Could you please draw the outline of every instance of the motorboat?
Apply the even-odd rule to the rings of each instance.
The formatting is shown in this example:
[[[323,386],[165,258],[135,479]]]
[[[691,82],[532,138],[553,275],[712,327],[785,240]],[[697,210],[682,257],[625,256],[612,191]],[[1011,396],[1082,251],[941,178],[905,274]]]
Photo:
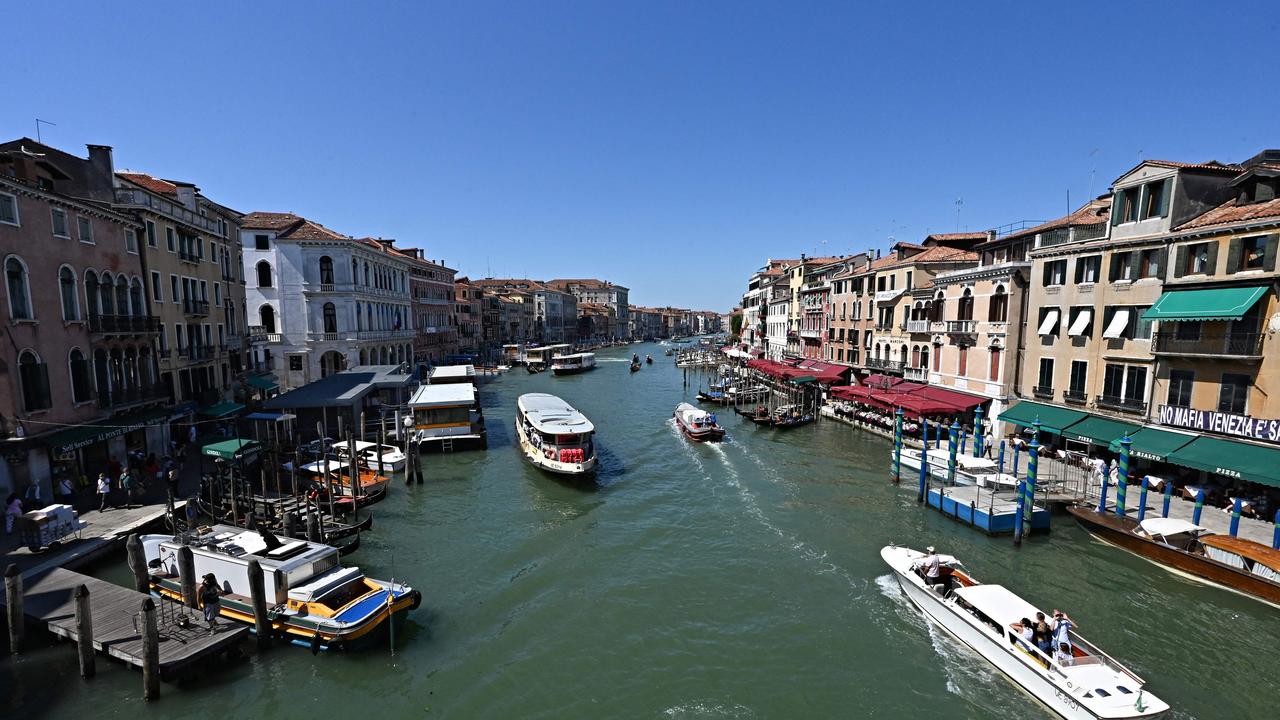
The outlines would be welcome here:
[[[386,494],[389,478],[357,463],[356,470],[357,480],[355,492],[353,491],[350,466],[349,462],[331,457],[301,465],[299,469],[303,474],[321,486],[326,486],[331,480],[335,494],[340,496],[371,497],[381,498]]]
[[[267,531],[243,529],[228,525],[213,525],[180,535],[144,535],[141,540],[148,567],[151,593],[181,602],[182,588],[178,566],[179,551],[184,545],[192,551],[196,579],[212,573],[221,589],[220,616],[246,624],[254,624],[248,569],[250,560],[257,560],[262,570],[270,623],[274,632],[297,644],[317,649],[355,649],[391,621],[398,621],[421,603],[421,592],[405,584],[368,578],[356,567],[341,567],[338,548],[303,540],[277,537]]]
[[[393,472],[401,472],[406,468],[407,456],[402,450],[390,445],[380,445],[373,442],[353,440],[350,444],[354,446],[357,459],[361,466],[375,470],[385,470]],[[333,450],[338,460],[342,462],[346,461],[350,452],[348,443],[342,442],[334,445]]]
[[[770,391],[768,387],[762,384],[740,388],[732,387],[727,391],[727,398],[729,403],[748,402],[755,402],[767,397]]]
[[[696,394],[696,399],[701,402],[709,402],[724,405],[728,403],[728,395],[723,390],[715,389],[701,390]]]
[[[1020,637],[1021,620],[1036,618],[1037,608],[1002,585],[978,583],[953,556],[939,555],[945,583],[929,586],[918,568],[926,553],[892,545],[882,548],[881,557],[891,567],[906,597],[932,621],[985,659],[1033,697],[1063,718],[1086,720],[1157,717],[1169,710],[1169,705],[1146,691],[1144,680],[1074,632],[1069,630],[1070,657],[1051,657]]]
[[[687,403],[680,403],[675,409],[673,414],[677,424],[685,436],[691,440],[700,442],[721,440],[725,434],[724,429],[719,425],[715,414],[707,412]]]
[[[595,353],[586,352],[554,356],[551,368],[552,372],[558,376],[576,374],[595,369],[596,365]]]
[[[957,453],[956,461],[955,482],[959,485],[975,485],[995,489],[1005,489],[1017,487],[1018,479],[1012,475],[1000,472],[996,463],[989,459],[967,454]],[[950,477],[948,449],[944,448],[930,449],[927,455],[930,476],[944,481]],[[904,446],[901,451],[902,467],[919,472],[921,450]],[[894,450],[890,449],[890,459]]]
[[[585,416],[559,397],[543,393],[529,393],[518,397],[515,424],[519,447],[530,463],[549,472],[570,476],[586,476],[595,472],[598,460],[594,442],[594,426]]]
[[[1146,518],[1140,522],[1133,518],[1077,505],[1067,509],[1086,530],[1104,542],[1118,546],[1171,572],[1189,575],[1206,583],[1255,598],[1280,608],[1280,551],[1240,537],[1212,533],[1205,528],[1183,519],[1159,517]]]

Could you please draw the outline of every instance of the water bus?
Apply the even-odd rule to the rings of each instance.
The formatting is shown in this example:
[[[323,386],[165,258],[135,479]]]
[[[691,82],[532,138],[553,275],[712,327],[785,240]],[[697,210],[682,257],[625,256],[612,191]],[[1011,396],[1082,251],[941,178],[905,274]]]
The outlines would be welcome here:
[[[579,374],[596,368],[596,358],[594,353],[586,352],[553,356],[551,370],[556,376]]]
[[[528,368],[534,371],[541,371],[550,367],[554,356],[564,354],[572,348],[569,344],[556,344],[537,347],[526,348],[524,352],[525,363]]]
[[[594,427],[588,419],[558,396],[542,393],[529,393],[518,397],[515,426],[520,449],[531,464],[553,473],[570,476],[586,476],[595,472],[598,460],[594,443]]]

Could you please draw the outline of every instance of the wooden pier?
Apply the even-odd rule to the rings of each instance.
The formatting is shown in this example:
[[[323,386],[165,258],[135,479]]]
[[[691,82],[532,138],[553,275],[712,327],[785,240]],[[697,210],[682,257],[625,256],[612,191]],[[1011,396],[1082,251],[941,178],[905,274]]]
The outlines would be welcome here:
[[[156,600],[145,594],[69,570],[57,568],[25,577],[22,607],[28,619],[45,624],[56,635],[78,641],[75,592],[78,586],[85,585],[89,591],[92,620],[92,642],[94,649],[136,667],[143,667],[144,647],[142,609],[144,601],[151,600],[156,604],[155,614],[159,635],[159,671],[166,676],[183,667],[204,658],[213,656],[238,644],[249,632],[248,627],[219,618],[215,632],[211,635],[200,610],[185,607],[168,600]]]

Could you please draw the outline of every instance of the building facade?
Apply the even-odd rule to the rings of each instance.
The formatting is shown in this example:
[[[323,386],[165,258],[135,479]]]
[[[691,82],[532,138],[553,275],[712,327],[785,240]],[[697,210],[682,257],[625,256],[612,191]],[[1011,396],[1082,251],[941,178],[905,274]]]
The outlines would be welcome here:
[[[428,259],[421,248],[396,248],[395,250],[408,259],[410,270],[409,281],[413,312],[413,362],[418,367],[435,365],[460,352],[459,331],[455,305],[456,299],[455,279],[456,271],[440,262]]]
[[[578,303],[605,305],[611,309],[612,322],[610,339],[617,340],[626,339],[630,327],[629,306],[629,292],[628,288],[605,281],[594,279],[554,279],[545,284],[552,288],[573,295]]]

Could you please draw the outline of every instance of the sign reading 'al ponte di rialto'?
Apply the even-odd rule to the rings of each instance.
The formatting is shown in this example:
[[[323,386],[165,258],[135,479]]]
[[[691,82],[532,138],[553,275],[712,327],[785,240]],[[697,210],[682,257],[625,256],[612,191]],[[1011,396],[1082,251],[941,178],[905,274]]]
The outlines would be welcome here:
[[[1165,405],[1161,405],[1159,412],[1159,420],[1161,424],[1248,439],[1280,444],[1280,420],[1256,418],[1235,414]]]

